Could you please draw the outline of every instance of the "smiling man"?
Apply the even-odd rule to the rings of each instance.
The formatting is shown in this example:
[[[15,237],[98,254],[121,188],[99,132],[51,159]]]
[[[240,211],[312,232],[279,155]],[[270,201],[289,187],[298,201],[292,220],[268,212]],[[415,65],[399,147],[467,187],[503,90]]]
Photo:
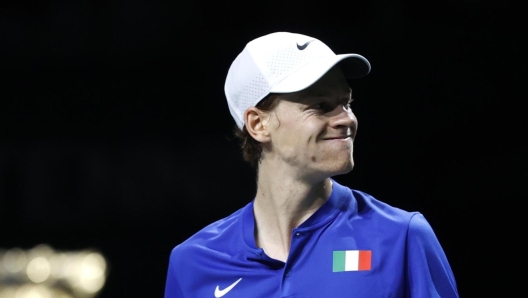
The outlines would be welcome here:
[[[351,172],[354,166],[353,145],[357,130],[357,120],[351,109],[352,91],[347,80],[363,77],[371,71],[367,58],[357,54],[336,54],[320,40],[306,35],[278,31],[250,41],[232,63],[225,82],[225,92],[229,109],[236,124],[236,135],[240,138],[244,159],[254,167],[257,173],[257,192],[249,203],[229,216],[207,226],[173,249],[170,258],[165,291],[165,298],[196,297],[300,297],[369,297],[458,297],[455,279],[445,254],[432,228],[421,213],[406,211],[389,205],[365,193],[339,184],[331,177]]]

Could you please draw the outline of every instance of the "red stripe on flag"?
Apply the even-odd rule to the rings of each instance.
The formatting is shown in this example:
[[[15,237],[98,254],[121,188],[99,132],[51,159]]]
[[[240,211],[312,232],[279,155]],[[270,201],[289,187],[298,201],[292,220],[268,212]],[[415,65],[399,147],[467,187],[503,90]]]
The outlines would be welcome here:
[[[358,270],[371,270],[371,260],[372,252],[369,250],[360,250],[359,253],[359,259],[358,266]]]

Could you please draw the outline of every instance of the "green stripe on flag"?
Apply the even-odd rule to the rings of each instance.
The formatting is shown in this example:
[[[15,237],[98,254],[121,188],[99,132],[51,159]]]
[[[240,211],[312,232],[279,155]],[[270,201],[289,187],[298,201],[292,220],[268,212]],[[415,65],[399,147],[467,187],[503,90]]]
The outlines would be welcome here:
[[[333,251],[333,272],[341,272],[345,271],[345,261],[346,251]]]

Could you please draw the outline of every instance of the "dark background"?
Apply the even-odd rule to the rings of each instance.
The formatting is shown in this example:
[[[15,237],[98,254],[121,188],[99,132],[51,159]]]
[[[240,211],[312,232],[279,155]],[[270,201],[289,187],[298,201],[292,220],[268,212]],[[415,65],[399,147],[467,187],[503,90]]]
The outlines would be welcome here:
[[[522,184],[528,177],[526,172],[525,91],[521,89],[527,69],[520,59],[526,52],[522,11],[507,1],[394,1],[304,2],[190,1],[68,1],[0,1],[0,65],[3,76],[0,82],[0,248],[20,247],[28,249],[43,242],[58,250],[98,249],[109,260],[108,280],[99,297],[162,297],[169,254],[173,247],[205,225],[229,214],[249,202],[255,192],[253,171],[243,161],[231,132],[234,125],[222,90],[228,66],[249,40],[274,31],[300,32],[323,40],[337,53],[356,52],[368,57],[373,69],[367,77],[351,82],[355,99],[353,109],[360,122],[355,147],[356,168],[349,175],[334,177],[340,182],[403,209],[421,211],[432,224],[453,268],[461,297],[482,297],[494,291],[508,291],[513,286],[502,282],[500,276],[507,273],[503,265],[517,262],[515,250],[507,239],[517,234],[514,223],[507,223],[520,203],[528,198]]]

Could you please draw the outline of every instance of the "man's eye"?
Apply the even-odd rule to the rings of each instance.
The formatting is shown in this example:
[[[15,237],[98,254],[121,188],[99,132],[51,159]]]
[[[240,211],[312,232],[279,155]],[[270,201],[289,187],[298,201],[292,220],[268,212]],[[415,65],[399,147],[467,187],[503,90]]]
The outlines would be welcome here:
[[[321,110],[319,111],[325,112],[325,113],[333,110],[337,107],[338,103],[333,103],[325,101],[321,101],[323,102],[316,103],[311,106],[312,109]],[[341,104],[347,109],[349,109],[351,105],[352,100],[346,99],[347,100],[343,100]]]

